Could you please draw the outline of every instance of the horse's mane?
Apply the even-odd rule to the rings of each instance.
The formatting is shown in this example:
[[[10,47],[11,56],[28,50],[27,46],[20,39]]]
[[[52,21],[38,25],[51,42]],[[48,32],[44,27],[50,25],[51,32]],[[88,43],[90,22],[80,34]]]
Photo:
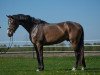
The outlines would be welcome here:
[[[17,20],[22,20],[33,21],[37,23],[38,24],[43,24],[47,23],[47,22],[40,19],[36,19],[36,18],[30,16],[30,15],[18,14],[16,15],[12,15],[13,18]]]
[[[13,18],[17,20],[29,20],[33,18],[28,15],[20,14],[16,14],[18,15],[12,15]],[[34,17],[34,19],[35,19],[35,18]]]
[[[46,24],[47,22],[43,20],[39,19],[36,19],[36,22],[39,24]]]

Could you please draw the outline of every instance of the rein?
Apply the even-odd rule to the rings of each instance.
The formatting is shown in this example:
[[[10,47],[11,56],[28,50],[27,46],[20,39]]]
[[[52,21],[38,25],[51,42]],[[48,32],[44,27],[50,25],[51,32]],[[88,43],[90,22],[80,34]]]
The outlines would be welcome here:
[[[1,54],[6,54],[7,51],[12,47],[13,43],[13,37],[14,36],[10,37],[10,39],[7,49],[3,51],[1,49]]]
[[[14,36],[10,37],[10,39],[8,47],[6,52],[12,47],[13,41],[13,37]]]

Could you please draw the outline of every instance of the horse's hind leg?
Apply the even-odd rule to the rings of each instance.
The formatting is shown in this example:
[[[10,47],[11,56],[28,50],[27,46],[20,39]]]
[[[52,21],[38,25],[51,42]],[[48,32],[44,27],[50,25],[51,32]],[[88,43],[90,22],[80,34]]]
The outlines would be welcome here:
[[[84,55],[84,49],[82,47],[81,51],[82,55],[81,56],[82,66],[83,66],[81,70],[85,70],[84,69],[86,66]]]
[[[84,69],[86,67],[85,58],[83,57],[82,62]]]
[[[79,49],[78,53],[79,51],[79,58],[78,65],[82,66],[82,69],[80,70],[84,70],[85,66],[86,67],[84,55],[84,47],[83,43],[79,43],[78,47]]]
[[[73,40],[71,41],[72,45],[73,49],[74,49],[75,55],[76,60],[74,66],[72,70],[76,70],[78,66],[78,65],[82,65],[82,60],[80,60],[84,57],[83,56],[81,52],[80,45],[79,47],[79,42],[75,40]]]
[[[71,43],[75,53],[75,56],[76,60],[73,68],[72,69],[72,70],[76,70],[78,66],[79,56],[78,52],[77,48],[78,50],[77,45],[77,41],[71,40],[70,41]]]
[[[84,50],[83,45],[80,44],[79,46],[79,43],[77,41],[73,41],[72,44],[73,49],[74,48],[76,60],[75,64],[72,70],[73,70],[77,69],[78,65],[84,66],[82,68],[83,71],[85,66],[86,67],[84,56]]]

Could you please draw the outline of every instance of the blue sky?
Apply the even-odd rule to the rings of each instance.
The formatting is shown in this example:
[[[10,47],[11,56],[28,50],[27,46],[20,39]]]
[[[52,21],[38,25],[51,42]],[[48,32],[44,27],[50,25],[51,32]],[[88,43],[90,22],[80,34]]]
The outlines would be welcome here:
[[[51,23],[55,23],[65,21],[70,21],[68,20],[78,22],[83,26],[85,34],[85,40],[100,40],[100,0],[0,0],[0,25],[2,28],[0,30],[0,41],[8,41],[9,39],[6,32],[8,27],[6,14],[7,15],[22,14],[26,14],[32,16],[36,18],[39,18]],[[14,36],[14,40],[19,41],[24,41],[28,40],[28,34],[24,28],[20,26],[16,32],[15,32]]]

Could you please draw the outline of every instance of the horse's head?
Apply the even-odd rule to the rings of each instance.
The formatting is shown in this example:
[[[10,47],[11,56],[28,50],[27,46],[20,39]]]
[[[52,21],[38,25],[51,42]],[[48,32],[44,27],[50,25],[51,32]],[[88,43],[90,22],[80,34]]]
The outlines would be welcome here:
[[[19,26],[20,25],[22,25],[30,34],[31,28],[33,28],[34,25],[43,24],[48,23],[40,19],[35,19],[35,18],[28,15],[20,14],[16,14],[18,15],[14,15],[10,16],[12,15],[7,16],[8,18],[8,23],[9,27],[8,28],[7,33],[9,37],[13,36],[14,33]]]
[[[19,24],[18,20],[17,20],[12,16],[11,15],[7,16],[8,18],[8,23],[9,27],[8,28],[7,33],[9,37],[13,36],[14,33],[19,26]]]

